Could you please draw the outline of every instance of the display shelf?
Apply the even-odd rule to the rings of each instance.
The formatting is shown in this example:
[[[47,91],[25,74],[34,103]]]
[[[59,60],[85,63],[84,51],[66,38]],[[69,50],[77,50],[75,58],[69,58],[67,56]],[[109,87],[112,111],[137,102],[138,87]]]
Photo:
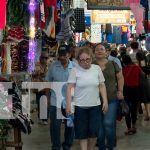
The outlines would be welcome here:
[[[21,137],[21,131],[17,128],[12,129],[14,130],[14,141],[0,140],[0,148],[6,149],[6,147],[14,147],[15,149],[16,150],[22,150],[23,143]]]

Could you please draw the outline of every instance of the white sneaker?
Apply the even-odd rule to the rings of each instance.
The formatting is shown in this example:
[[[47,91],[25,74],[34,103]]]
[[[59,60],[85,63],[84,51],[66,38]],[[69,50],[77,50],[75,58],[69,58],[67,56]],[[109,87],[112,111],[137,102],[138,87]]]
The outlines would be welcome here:
[[[45,121],[39,119],[38,123],[41,125],[47,125],[48,123],[49,122]]]
[[[43,121],[43,125],[48,125],[48,122],[47,121]]]

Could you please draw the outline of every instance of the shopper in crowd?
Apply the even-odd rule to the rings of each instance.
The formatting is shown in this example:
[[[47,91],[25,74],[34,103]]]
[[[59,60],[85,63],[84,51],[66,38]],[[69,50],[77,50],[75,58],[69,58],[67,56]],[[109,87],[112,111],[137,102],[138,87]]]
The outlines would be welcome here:
[[[106,45],[105,43],[104,47],[105,46],[107,53],[108,60],[113,61],[118,64],[119,68],[122,69],[122,66],[120,61],[117,57],[117,55],[118,55],[116,50],[111,48],[108,44]]]
[[[46,51],[42,51],[40,57],[39,62],[36,63],[35,70],[33,72],[32,76],[33,80],[31,81],[36,82],[41,82],[45,81],[45,77],[48,70],[48,52]],[[38,112],[39,124],[47,125],[48,123],[48,119],[44,119],[40,119],[40,99],[42,95],[46,95],[46,91],[45,89],[38,92],[37,90],[34,90],[36,94],[37,110]],[[48,118],[48,116],[46,117]]]
[[[53,92],[55,91],[51,91],[50,102],[50,133],[52,146],[52,150],[60,150],[62,145],[63,149],[64,150],[70,150],[73,143],[74,133],[74,128],[72,127],[68,127],[65,119],[65,127],[64,136],[64,140],[63,144],[61,144],[61,140],[60,142],[61,136],[61,129],[62,119],[57,118],[57,111],[58,113],[60,109],[61,111],[61,105],[58,104],[59,100],[56,99],[56,94],[58,94]],[[58,50],[58,60],[57,60],[52,64],[50,66],[47,73],[46,80],[50,82],[67,82],[70,72],[71,71],[73,67],[73,63],[69,60],[70,58],[70,48],[66,45],[61,45]],[[63,97],[64,95],[64,99],[66,99],[66,89],[63,89],[62,92]],[[58,92],[59,94],[59,91]]]
[[[71,50],[70,48],[71,54],[70,60],[73,62],[74,66],[78,66],[78,61],[76,60],[76,56],[78,52],[78,48],[74,46],[73,48],[72,46]]]
[[[81,47],[78,52],[77,57],[77,61],[78,59],[79,66],[73,69],[70,75],[68,80],[67,97],[67,107],[66,112],[69,113],[71,112],[71,92],[73,87],[74,89],[74,98],[73,98],[75,105],[75,115],[74,113],[75,119],[74,121],[75,125],[75,135],[76,139],[78,139],[80,143],[81,150],[94,150],[94,149],[96,142],[96,137],[98,136],[99,132],[100,124],[102,121],[102,110],[105,114],[107,112],[108,106],[106,90],[104,82],[105,80],[102,73],[101,69],[96,65],[91,65],[92,59],[92,51],[90,48],[86,47]],[[101,93],[101,101],[100,98],[99,93]]]
[[[105,79],[105,83],[107,92],[108,100],[108,108],[109,106],[108,112],[104,113],[103,115],[103,119],[100,125],[100,130],[98,138],[98,142],[99,150],[106,150],[108,147],[108,150],[113,150],[113,149],[116,145],[116,124],[117,114],[118,100],[122,100],[124,98],[123,95],[123,91],[124,81],[123,76],[121,70],[118,65],[114,62],[107,59],[107,53],[106,48],[100,43],[95,46],[95,56],[96,60],[94,63],[98,65],[101,69],[103,73]]]
[[[122,58],[126,53],[127,55],[127,50],[125,46],[121,46],[120,48],[119,46],[119,53],[118,57],[121,63],[122,67],[124,67],[123,60],[122,62]]]
[[[124,91],[125,100],[127,103],[129,107],[129,114],[126,116],[125,117],[127,127],[127,131],[124,133],[127,135],[131,135],[135,133],[136,133],[136,128],[137,112],[140,96],[139,94],[140,92],[139,88],[140,84],[140,77],[142,73],[142,72],[141,68],[137,65],[133,63],[129,55],[124,55],[123,58],[123,62],[125,66],[123,69],[123,73],[125,82]]]
[[[131,47],[131,52],[130,50],[129,54],[133,63],[137,63],[136,54],[138,52],[139,48],[139,43],[136,41],[132,41],[130,45]]]
[[[139,50],[136,54],[137,63],[144,73],[143,77],[141,77],[141,83],[144,83],[140,85],[140,102],[143,103],[144,103],[145,109],[145,116],[144,120],[146,121],[150,120],[149,111],[150,95],[150,87],[148,78],[150,74],[150,65],[149,67],[148,62],[145,52],[143,50]]]

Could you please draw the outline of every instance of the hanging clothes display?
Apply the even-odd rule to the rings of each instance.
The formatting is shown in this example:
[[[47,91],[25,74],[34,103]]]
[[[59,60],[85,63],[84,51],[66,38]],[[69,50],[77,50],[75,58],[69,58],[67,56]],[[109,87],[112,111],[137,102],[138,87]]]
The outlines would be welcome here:
[[[112,29],[112,25],[110,24],[106,24],[105,30],[106,36],[106,40],[108,43],[112,43],[113,37],[112,31],[113,33]]]
[[[121,27],[119,26],[113,26],[113,41],[111,42],[115,43],[120,44],[122,43],[121,34]]]
[[[57,36],[56,35],[56,40],[60,43],[64,41],[66,41],[70,39],[73,35],[73,31],[71,30],[70,21],[70,17],[74,16],[74,12],[73,9],[69,9],[68,11],[63,14],[61,14],[61,29]]]
[[[126,25],[122,26],[121,27],[122,32],[121,36],[122,40],[122,44],[127,44],[128,42],[128,26]]]

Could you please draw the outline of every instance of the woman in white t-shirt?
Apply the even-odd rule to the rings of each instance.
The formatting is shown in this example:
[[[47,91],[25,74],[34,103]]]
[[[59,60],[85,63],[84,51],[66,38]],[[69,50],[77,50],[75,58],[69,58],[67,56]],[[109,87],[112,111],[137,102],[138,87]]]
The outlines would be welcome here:
[[[96,137],[98,137],[98,134],[101,120],[102,112],[106,112],[108,110],[108,106],[106,90],[104,82],[105,80],[103,76],[102,72],[99,66],[91,64],[92,60],[92,51],[90,48],[86,47],[81,47],[83,48],[80,48],[77,55],[77,59],[79,64],[77,67],[73,68],[71,72],[68,80],[67,95],[67,105],[66,112],[67,114],[71,113],[71,97],[72,99],[71,92],[73,87],[74,89],[74,95],[73,99],[75,106],[74,122],[75,128],[75,135],[76,139],[79,139],[81,150],[93,150],[96,142]],[[103,97],[101,101],[100,98],[99,94]],[[102,108],[101,106],[101,102],[104,102],[102,103]]]

